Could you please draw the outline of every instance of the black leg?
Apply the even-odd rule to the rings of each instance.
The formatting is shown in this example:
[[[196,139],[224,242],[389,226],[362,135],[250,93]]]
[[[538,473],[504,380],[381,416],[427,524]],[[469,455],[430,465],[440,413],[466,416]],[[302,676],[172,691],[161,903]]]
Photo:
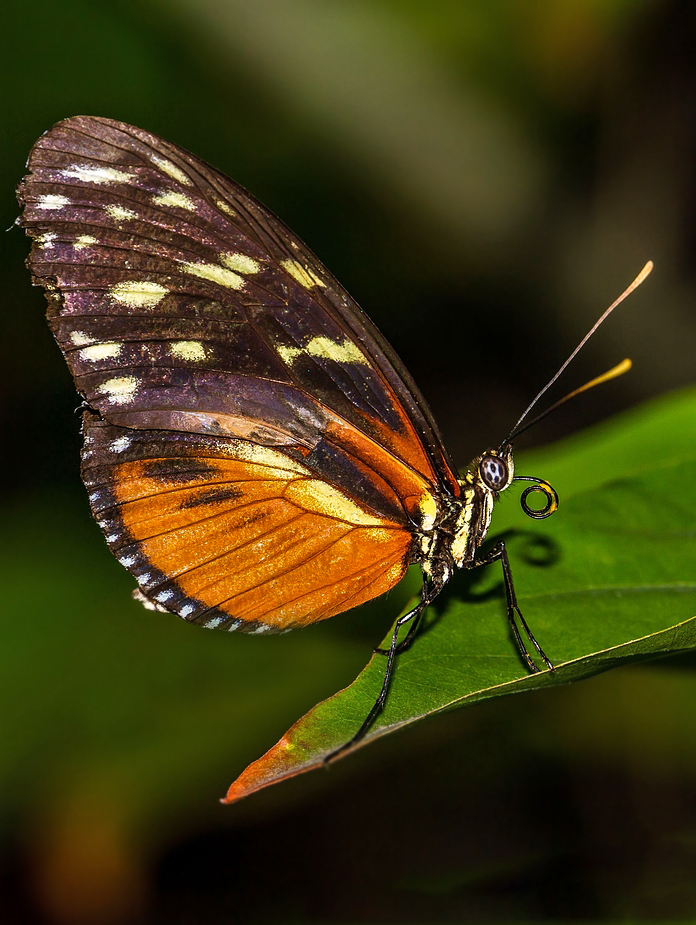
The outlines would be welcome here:
[[[365,735],[376,717],[382,710],[386,701],[393,673],[395,658],[405,644],[413,640],[414,629],[418,624],[423,611],[431,599],[424,586],[421,598],[417,606],[397,620],[394,629],[390,646],[388,650],[374,650],[378,652],[384,652],[387,656],[387,662],[382,687],[378,696],[368,715],[355,735],[347,742],[324,758],[324,763],[326,764],[361,740]],[[398,640],[400,628],[413,621],[406,638],[400,646]]]
[[[414,640],[425,608],[423,606],[413,618],[405,639],[397,645],[395,652],[397,656],[408,649]],[[376,648],[373,650],[374,654],[389,655],[391,649]]]
[[[535,673],[539,671],[522,638],[517,625],[517,619],[527,637],[543,662],[550,671],[555,671],[554,666],[541,647],[531,631],[518,605],[510,566],[504,541],[501,541],[491,549],[487,555],[476,561],[476,565],[484,565],[500,560],[502,565],[507,605],[507,614],[512,633],[521,655],[529,671]]]

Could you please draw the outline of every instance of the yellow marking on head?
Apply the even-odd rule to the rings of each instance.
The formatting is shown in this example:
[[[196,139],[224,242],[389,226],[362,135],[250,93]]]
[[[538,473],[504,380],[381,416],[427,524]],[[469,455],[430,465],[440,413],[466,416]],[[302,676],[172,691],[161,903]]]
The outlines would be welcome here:
[[[311,474],[308,469],[295,460],[273,449],[248,441],[233,439],[226,442],[224,448],[227,453],[233,458],[253,464],[265,466],[294,474],[307,475]]]
[[[37,207],[47,210],[58,210],[70,204],[70,200],[65,196],[56,194],[47,194],[39,197],[37,201]]]
[[[384,524],[384,520],[368,513],[340,491],[324,482],[316,479],[293,481],[285,490],[284,497],[289,501],[308,511],[317,513],[347,522],[356,526],[380,526]]]
[[[81,250],[87,247],[98,243],[97,239],[90,235],[82,235],[77,238],[74,243],[72,247],[76,250]]]
[[[149,308],[157,305],[169,291],[166,287],[154,282],[145,280],[134,280],[119,283],[111,287],[108,291],[110,296],[116,301],[134,308],[143,307]]]
[[[317,286],[323,286],[324,284],[320,277],[310,269],[306,268],[299,261],[291,259],[287,259],[280,262],[281,267],[302,286],[307,289]]]
[[[258,261],[251,257],[243,254],[235,253],[228,253],[226,254],[221,254],[220,258],[227,268],[235,272],[250,275],[258,273],[262,268]]]
[[[132,172],[119,170],[111,167],[100,167],[92,165],[76,165],[62,171],[65,178],[73,178],[85,182],[93,183],[99,185],[107,183],[128,182],[135,176]]]
[[[123,345],[115,342],[106,342],[99,344],[95,344],[83,347],[80,351],[80,358],[87,361],[92,362],[110,358],[118,357]]]
[[[137,214],[131,210],[114,204],[106,206],[104,211],[112,218],[117,221],[121,221],[129,219],[133,219],[137,217]]]
[[[189,263],[181,262],[181,266],[184,271],[194,276],[214,282],[227,288],[238,290],[244,286],[245,282],[244,278],[237,273],[215,264],[201,263]]]
[[[347,338],[341,343],[337,343],[324,336],[315,336],[303,347],[295,347],[277,346],[277,351],[283,361],[290,366],[297,358],[303,354],[319,358],[331,360],[338,363],[354,363],[362,365],[369,365],[369,361],[355,344]]]
[[[189,211],[195,211],[196,205],[191,198],[182,193],[174,191],[166,191],[154,195],[152,200],[153,204],[159,206],[180,208]]]
[[[180,168],[175,165],[167,159],[152,155],[152,160],[162,171],[182,184],[188,186],[192,186],[192,181],[188,175]]]
[[[114,404],[123,404],[130,400],[136,392],[138,387],[138,380],[134,377],[129,376],[125,377],[119,377],[108,380],[102,384],[101,389]]]
[[[169,349],[172,356],[182,359],[192,361],[201,361],[206,359],[207,352],[202,343],[195,341],[179,341],[171,344]]]

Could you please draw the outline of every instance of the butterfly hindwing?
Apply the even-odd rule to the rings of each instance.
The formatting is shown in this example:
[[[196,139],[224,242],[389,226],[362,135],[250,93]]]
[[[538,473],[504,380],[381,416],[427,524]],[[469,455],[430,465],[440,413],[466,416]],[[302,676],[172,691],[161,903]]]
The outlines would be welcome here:
[[[253,632],[277,632],[320,620],[385,592],[404,576],[410,538],[400,524],[372,514],[323,482],[317,481],[309,470],[276,451],[246,441],[113,427],[86,411],[82,472],[95,516],[115,556],[136,576],[142,600],[202,625]]]

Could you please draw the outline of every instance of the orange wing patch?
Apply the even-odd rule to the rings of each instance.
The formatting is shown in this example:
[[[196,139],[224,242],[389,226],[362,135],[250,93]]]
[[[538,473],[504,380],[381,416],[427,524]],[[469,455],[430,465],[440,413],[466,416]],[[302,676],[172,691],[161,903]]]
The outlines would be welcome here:
[[[271,450],[266,455],[268,463],[251,462],[242,440],[234,444],[244,459],[212,457],[166,456],[117,463],[111,471],[110,491],[121,529],[106,537],[120,561],[135,574],[145,598],[194,622],[251,632],[278,632],[324,619],[385,593],[399,581],[407,568],[411,537],[405,526],[369,511],[333,487],[306,474],[298,464]]]

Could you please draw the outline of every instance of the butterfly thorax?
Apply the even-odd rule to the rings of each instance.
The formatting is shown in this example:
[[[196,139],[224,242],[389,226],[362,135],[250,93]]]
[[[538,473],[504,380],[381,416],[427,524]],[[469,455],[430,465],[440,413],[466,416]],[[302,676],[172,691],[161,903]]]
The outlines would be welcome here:
[[[454,567],[470,568],[474,565],[477,551],[485,539],[489,530],[494,505],[500,494],[511,484],[514,473],[514,464],[510,447],[501,452],[490,450],[473,460],[463,478],[459,482],[462,494],[456,499],[449,499],[442,504],[442,517],[430,535],[423,535],[421,542],[422,557],[421,566],[425,574],[436,584],[444,585],[450,577]]]

